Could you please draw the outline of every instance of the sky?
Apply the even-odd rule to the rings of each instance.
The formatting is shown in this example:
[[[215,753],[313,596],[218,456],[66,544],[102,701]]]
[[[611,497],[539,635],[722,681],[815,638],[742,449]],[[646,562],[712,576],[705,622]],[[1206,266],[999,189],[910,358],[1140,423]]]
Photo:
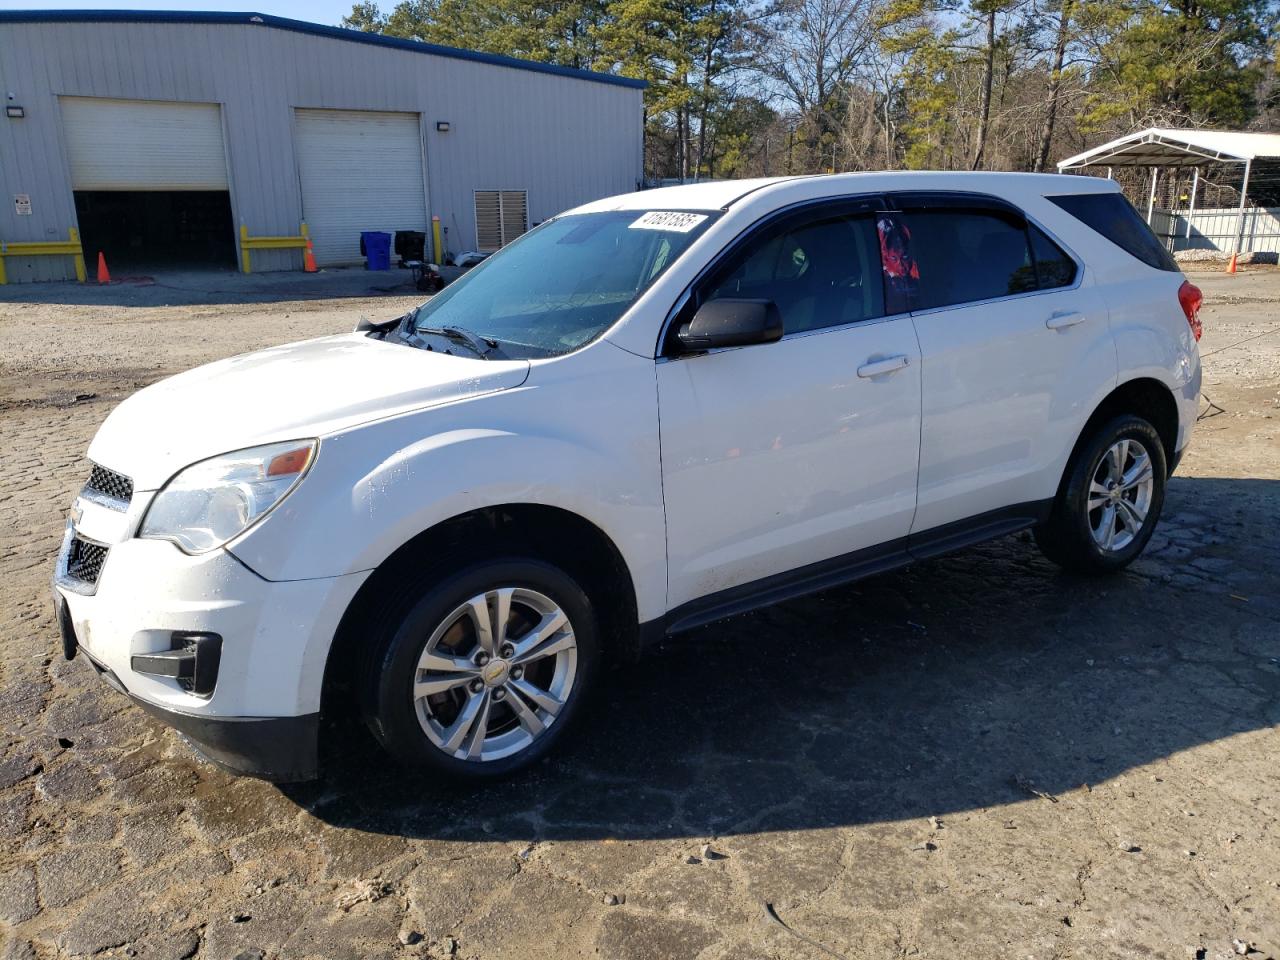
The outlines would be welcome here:
[[[0,0],[0,9],[113,9],[256,12],[329,25],[338,25],[342,17],[351,12],[352,0],[197,0],[191,3],[180,0]],[[394,2],[389,1],[383,7],[394,7]]]

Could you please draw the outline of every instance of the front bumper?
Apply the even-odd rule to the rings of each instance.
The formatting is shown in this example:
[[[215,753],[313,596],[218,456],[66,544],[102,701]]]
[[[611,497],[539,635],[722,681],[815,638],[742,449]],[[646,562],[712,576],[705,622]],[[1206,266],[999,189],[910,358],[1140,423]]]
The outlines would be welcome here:
[[[209,717],[166,709],[132,695],[113,672],[81,650],[85,663],[110,686],[127,696],[145,711],[180,733],[200,754],[220,768],[232,774],[250,776],[281,783],[313,780],[319,775],[318,746],[319,713],[295,717]],[[69,641],[64,633],[63,644],[74,649],[74,636]]]
[[[224,549],[190,557],[168,542],[128,538],[111,544],[91,593],[60,577],[53,587],[65,654],[82,653],[102,678],[192,741],[210,760],[234,772],[275,780],[310,779],[316,775],[318,722],[325,661],[341,618],[367,573],[312,580],[273,582],[261,578]],[[201,687],[175,669],[173,677],[157,674],[155,664],[191,636],[220,638],[214,683]]]

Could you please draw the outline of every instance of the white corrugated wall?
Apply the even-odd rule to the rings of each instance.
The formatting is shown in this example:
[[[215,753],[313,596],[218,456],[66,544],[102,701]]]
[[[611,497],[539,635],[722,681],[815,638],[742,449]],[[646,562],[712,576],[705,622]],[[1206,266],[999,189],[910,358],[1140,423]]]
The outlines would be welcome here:
[[[254,235],[294,234],[303,218],[299,163],[295,153],[293,116],[296,108],[419,113],[425,133],[426,215],[439,214],[451,249],[458,252],[475,246],[474,190],[526,191],[530,226],[578,203],[635,189],[642,175],[643,107],[640,89],[294,32],[262,24],[86,23],[0,22],[0,88],[17,92],[27,117],[0,123],[0,241],[41,240],[62,236],[75,221],[70,164],[59,108],[59,96],[218,104],[221,110],[234,216]],[[49,257],[7,261],[11,280],[72,278],[70,259]],[[254,270],[300,268],[300,253],[286,250],[255,252]],[[13,194],[30,194],[32,216],[16,216]],[[449,132],[437,132],[436,121],[449,121]]]
[[[1189,210],[1185,209],[1174,211],[1158,208],[1153,212],[1152,228],[1172,250],[1198,249],[1213,250],[1228,253],[1234,248],[1237,232],[1241,231],[1238,207],[1198,209],[1188,218]],[[1280,208],[1249,207],[1245,210],[1240,250],[1255,252],[1280,252]]]

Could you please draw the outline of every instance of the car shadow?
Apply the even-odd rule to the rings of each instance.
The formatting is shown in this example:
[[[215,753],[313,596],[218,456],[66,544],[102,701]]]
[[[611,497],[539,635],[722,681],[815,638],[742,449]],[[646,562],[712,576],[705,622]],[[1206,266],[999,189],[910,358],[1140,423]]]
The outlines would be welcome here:
[[[1175,478],[1153,548],[1125,574],[1101,580],[1070,576],[1045,562],[1027,533],[669,639],[639,664],[617,666],[565,748],[533,769],[505,782],[465,787],[387,762],[357,726],[341,724],[330,739],[324,780],[280,789],[327,823],[390,835],[478,840],[708,837],[938,816],[1069,791],[1202,744],[1280,723],[1280,605],[1276,605],[1280,480]]]

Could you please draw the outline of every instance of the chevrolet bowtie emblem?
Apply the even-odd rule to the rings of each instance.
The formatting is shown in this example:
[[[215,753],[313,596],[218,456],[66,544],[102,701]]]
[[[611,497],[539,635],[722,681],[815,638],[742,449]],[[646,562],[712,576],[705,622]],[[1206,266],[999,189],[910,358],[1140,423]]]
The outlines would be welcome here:
[[[492,660],[482,670],[482,677],[487,684],[496,685],[504,680],[508,670],[508,665],[505,661],[499,660]]]

